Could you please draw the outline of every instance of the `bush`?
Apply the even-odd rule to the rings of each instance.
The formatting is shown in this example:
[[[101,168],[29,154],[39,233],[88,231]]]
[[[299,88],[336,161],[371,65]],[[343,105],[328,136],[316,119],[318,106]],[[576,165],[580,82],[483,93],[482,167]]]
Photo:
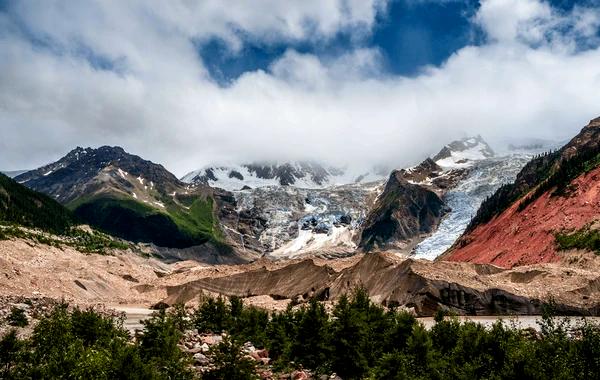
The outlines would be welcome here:
[[[600,231],[591,228],[588,226],[581,229],[570,232],[562,231],[555,234],[555,242],[559,250],[581,249],[594,252],[600,255]]]
[[[7,321],[9,325],[16,327],[24,327],[28,325],[29,324],[26,313],[23,309],[15,307],[12,307],[10,313],[7,318]]]
[[[244,356],[242,352],[242,345],[237,341],[226,335],[222,342],[212,347],[209,352],[209,358],[213,367],[203,375],[203,380],[255,380],[260,378],[256,373],[256,365],[253,359]]]
[[[410,314],[392,309],[387,311],[370,301],[365,289],[358,289],[348,297],[342,297],[335,303],[331,315],[326,312],[323,303],[313,300],[307,305],[267,315],[264,311],[245,306],[239,298],[206,300],[194,314],[196,326],[228,332],[221,343],[212,347],[208,355],[212,365],[203,379],[256,379],[256,363],[242,352],[242,343],[252,339],[263,340],[276,369],[288,371],[301,366],[317,373],[337,373],[345,379],[592,379],[600,378],[600,327],[588,322],[581,325],[571,325],[567,320],[552,317],[552,304],[545,308],[539,334],[526,334],[501,322],[487,328],[472,322],[461,322],[455,318],[438,313],[434,327],[428,330]],[[65,305],[60,305],[38,323],[31,338],[21,340],[13,330],[0,339],[0,379],[36,378],[151,379],[191,379],[190,359],[177,347],[188,320],[185,310],[180,307],[170,314],[162,310],[145,322],[143,334],[132,341],[118,320],[100,315],[91,310],[75,310],[70,313]]]
[[[151,318],[144,331],[143,342],[131,342],[129,335],[122,327],[120,321],[99,314],[92,310],[80,310],[68,311],[66,304],[55,307],[49,315],[41,319],[35,328],[31,338],[20,340],[14,332],[10,332],[0,340],[0,377],[8,379],[34,378],[97,379],[185,379],[192,378],[191,372],[187,368],[185,358],[177,346],[172,344],[174,334],[169,317],[159,316]]]

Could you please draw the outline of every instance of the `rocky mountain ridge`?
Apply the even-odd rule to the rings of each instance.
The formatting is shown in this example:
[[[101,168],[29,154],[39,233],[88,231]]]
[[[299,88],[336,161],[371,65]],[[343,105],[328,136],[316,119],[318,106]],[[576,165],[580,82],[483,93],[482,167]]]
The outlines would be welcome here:
[[[347,184],[369,182],[382,179],[389,173],[389,169],[382,166],[375,167],[368,170],[361,170],[355,171],[344,168],[329,166],[310,161],[296,161],[279,163],[271,162],[258,162],[233,165],[223,165],[209,166],[189,173],[182,177],[182,181],[193,184],[203,184],[232,191],[274,186],[293,186],[297,188],[315,189]]]
[[[219,228],[214,216],[212,191],[209,187],[197,186],[192,188],[180,181],[162,166],[125,152],[122,148],[104,146],[96,149],[78,147],[56,162],[20,175],[14,179],[35,191],[47,194],[72,210],[79,219],[93,226],[116,236],[135,242],[146,242],[165,247],[184,248],[208,243],[221,244]]]

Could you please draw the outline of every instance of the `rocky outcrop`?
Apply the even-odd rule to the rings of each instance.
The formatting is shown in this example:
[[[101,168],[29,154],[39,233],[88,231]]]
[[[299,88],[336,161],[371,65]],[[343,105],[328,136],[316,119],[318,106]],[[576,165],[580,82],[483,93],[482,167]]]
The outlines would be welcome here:
[[[405,243],[423,234],[431,233],[439,223],[441,219],[449,210],[440,197],[434,192],[422,186],[408,182],[403,171],[394,171],[389,178],[383,191],[378,198],[373,208],[369,213],[363,225],[359,246],[368,251],[376,248],[383,249]]]
[[[491,158],[495,155],[494,151],[480,135],[474,137],[470,137],[454,141],[442,148],[440,152],[433,157],[433,161],[438,162],[442,162],[454,158],[456,163],[460,164],[459,159],[467,160]]]

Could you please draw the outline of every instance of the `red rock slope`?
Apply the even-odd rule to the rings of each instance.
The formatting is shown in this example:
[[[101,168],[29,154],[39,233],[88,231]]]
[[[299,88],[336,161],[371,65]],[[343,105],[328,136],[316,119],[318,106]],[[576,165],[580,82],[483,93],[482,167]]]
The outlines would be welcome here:
[[[557,261],[559,258],[556,251],[554,233],[563,229],[579,229],[600,216],[600,167],[591,172],[576,179],[573,183],[577,188],[574,194],[568,197],[551,196],[549,190],[522,211],[518,211],[519,202],[515,203],[499,216],[488,223],[477,227],[462,240],[467,244],[452,251],[450,255],[446,256],[444,260],[480,263],[489,263],[508,268],[518,265],[524,265]]]
[[[591,160],[587,158],[598,154],[600,141],[600,119],[595,119],[568,144],[559,151],[547,157],[538,159],[549,161],[543,164],[551,173],[555,173],[570,160],[579,157],[585,157],[587,169],[563,182],[557,181],[567,192],[556,195],[556,186],[549,186],[545,192],[536,191],[548,177],[541,176],[542,170],[532,170],[531,167],[543,167],[534,162],[517,177],[517,182],[503,194],[505,199],[516,199],[507,204],[504,210],[491,219],[472,225],[449,252],[442,256],[442,260],[492,264],[508,268],[516,266],[558,261],[559,257],[555,242],[555,233],[564,230],[575,230],[580,229],[600,218],[600,169],[597,165],[597,157]],[[523,208],[520,204],[529,197],[534,200]],[[536,176],[542,177],[532,181],[532,172]],[[502,210],[503,202],[498,200],[498,207]],[[495,194],[499,199],[502,194]]]

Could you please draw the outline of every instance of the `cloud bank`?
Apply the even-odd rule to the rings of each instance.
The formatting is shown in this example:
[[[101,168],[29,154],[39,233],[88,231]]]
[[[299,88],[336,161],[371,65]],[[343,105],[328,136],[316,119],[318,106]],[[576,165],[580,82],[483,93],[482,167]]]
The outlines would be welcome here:
[[[565,13],[540,0],[484,0],[471,22],[484,33],[485,43],[461,48],[439,67],[424,67],[419,75],[410,78],[386,74],[377,47],[358,47],[326,59],[290,49],[266,70],[247,72],[225,88],[209,76],[196,46],[214,36],[226,41],[233,54],[240,51],[244,37],[269,43],[332,39],[342,31],[359,40],[367,37],[387,5],[382,1],[353,0],[285,2],[277,1],[243,2],[202,1],[193,6],[185,0],[160,3],[141,1],[122,2],[90,1],[68,2],[59,0],[42,2],[19,1],[0,14],[0,165],[1,169],[32,168],[59,157],[75,146],[121,145],[127,150],[162,164],[179,175],[209,163],[255,160],[314,159],[337,164],[383,163],[400,166],[422,158],[453,138],[479,133],[492,142],[516,137],[562,139],[571,136],[590,119],[600,115],[597,93],[600,87],[599,8],[578,6]]]

